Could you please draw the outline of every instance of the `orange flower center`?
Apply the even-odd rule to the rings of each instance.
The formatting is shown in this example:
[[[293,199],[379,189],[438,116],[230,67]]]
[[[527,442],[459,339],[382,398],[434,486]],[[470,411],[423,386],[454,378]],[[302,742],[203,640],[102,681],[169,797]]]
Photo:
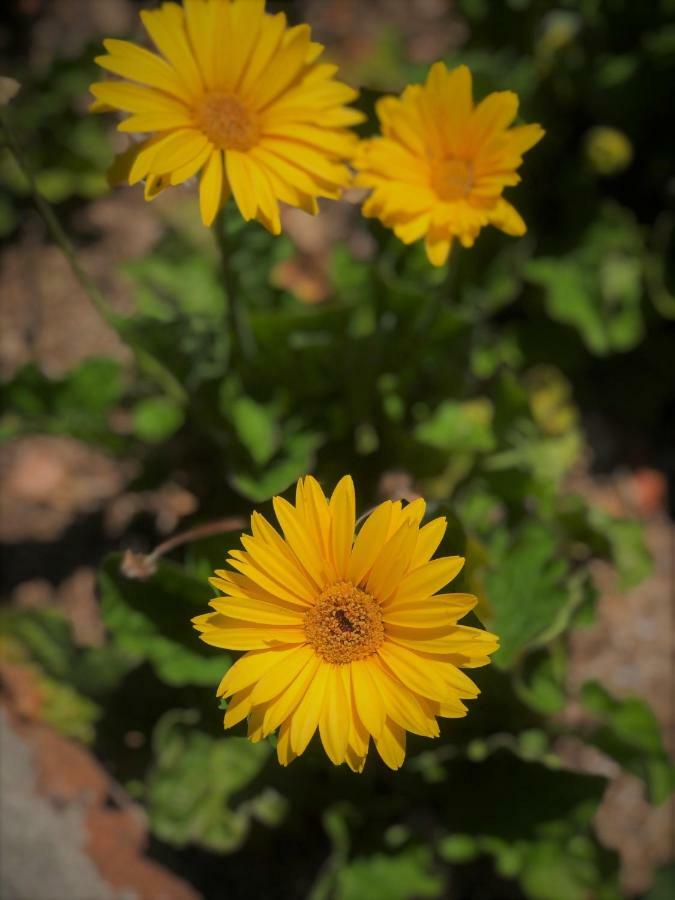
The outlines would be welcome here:
[[[257,143],[259,136],[259,127],[255,116],[251,114],[237,98],[229,94],[218,92],[212,92],[204,95],[197,103],[194,110],[196,124],[205,135],[219,148],[243,151],[249,149]]]
[[[304,624],[307,640],[327,663],[342,664],[366,658],[374,653],[384,641],[384,627],[378,603],[368,594],[347,582],[337,582],[325,589],[319,597],[316,604],[305,614]]]
[[[473,186],[473,171],[471,165],[462,160],[454,158],[435,163],[432,169],[432,186],[441,200],[448,201],[456,201],[468,196]]]

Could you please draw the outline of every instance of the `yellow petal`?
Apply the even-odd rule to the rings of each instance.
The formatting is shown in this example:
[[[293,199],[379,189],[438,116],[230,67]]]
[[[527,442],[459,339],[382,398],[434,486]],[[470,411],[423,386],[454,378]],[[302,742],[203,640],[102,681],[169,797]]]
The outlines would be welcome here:
[[[291,683],[274,699],[266,705],[263,730],[266,735],[275,730],[278,726],[286,721],[301,700],[315,676],[321,664],[320,658],[314,652],[309,660]]]
[[[289,545],[317,585],[321,587],[325,585],[326,578],[325,569],[321,554],[321,547],[317,543],[315,538],[309,531],[299,513],[293,506],[281,497],[275,497],[273,501],[275,513]]]
[[[426,563],[430,560],[440,544],[444,536],[447,526],[447,521],[445,517],[440,517],[433,520],[423,527],[419,532],[415,549],[411,562],[410,569],[413,570]]]
[[[277,547],[245,535],[240,538],[252,562],[278,582],[283,584],[299,596],[311,602],[315,597],[317,590],[305,570],[292,554],[288,555]]]
[[[408,567],[416,545],[418,530],[415,524],[405,522],[392,538],[387,543],[378,557],[368,577],[366,585],[367,592],[376,597],[383,606],[397,589],[404,574]]]
[[[371,669],[376,686],[382,697],[387,711],[387,716],[403,728],[420,735],[430,737],[437,737],[439,733],[439,728],[434,718],[426,714],[413,692],[397,679],[392,678],[389,672],[376,660]]]
[[[452,241],[450,238],[442,237],[428,233],[426,238],[425,245],[426,252],[430,263],[437,267],[443,266],[447,261],[449,254]]]
[[[250,87],[250,95],[256,109],[261,110],[286,90],[295,79],[305,64],[305,58],[310,32],[309,26],[301,25],[287,31],[283,38],[285,42],[290,34],[290,39],[282,49],[277,52],[271,64],[256,85]]]
[[[384,622],[407,627],[426,628],[449,626],[453,625],[476,605],[477,597],[467,594],[438,594],[422,602],[415,600],[409,600],[403,603],[390,603],[382,612]]]
[[[381,659],[399,680],[417,693],[435,700],[444,701],[449,693],[442,673],[438,671],[438,666],[427,664],[427,660],[420,657],[416,654],[389,641],[385,642],[377,651]]]
[[[303,603],[308,606],[314,602],[314,596],[310,593],[302,596],[274,579],[264,569],[259,567],[247,554],[243,554],[237,551],[232,551],[228,560],[229,564],[269,593],[291,603]]]
[[[298,626],[302,624],[304,617],[300,609],[289,604],[284,606],[280,602],[274,603],[266,603],[254,599],[229,597],[212,600],[210,604],[217,611],[228,616],[250,622],[272,625],[283,625]],[[219,580],[211,578],[209,582],[213,584]]]
[[[202,222],[207,228],[212,224],[220,208],[223,186],[223,169],[222,154],[221,150],[214,150],[210,156],[202,173],[200,181],[200,207]]]
[[[313,648],[306,644],[296,648],[292,654],[282,660],[259,680],[254,689],[251,702],[255,705],[266,703],[288,688],[288,687],[299,674],[308,662],[316,655]]]
[[[402,604],[409,600],[429,598],[456,577],[464,565],[464,558],[459,556],[441,557],[430,562],[407,574],[401,582],[398,590],[393,598],[396,603]]]
[[[189,104],[191,96],[173,68],[160,56],[130,42],[108,38],[103,43],[109,55],[95,58],[97,64],[106,70],[132,81],[139,82],[166,92]]]
[[[356,538],[350,562],[349,577],[354,585],[358,585],[364,581],[387,540],[388,530],[392,512],[392,501],[385,501],[373,510],[364,522]]]
[[[329,506],[331,517],[331,547],[336,570],[340,577],[348,578],[351,551],[354,538],[355,520],[355,497],[353,481],[350,476],[346,475],[338,483],[331,497]]]
[[[383,727],[386,716],[386,710],[381,696],[378,692],[371,673],[372,660],[360,660],[351,663],[351,671],[353,702],[359,717],[368,731],[374,736],[379,735]]]
[[[515,208],[509,203],[501,198],[494,211],[490,213],[490,220],[493,225],[509,235],[518,237],[524,235],[527,229],[524,221]]]
[[[288,607],[297,610],[302,610],[303,615],[307,608],[307,602],[294,598],[290,601],[286,598],[282,598],[263,589],[246,576],[230,570],[216,570],[217,581],[213,582],[215,586],[229,596],[262,601],[264,603],[279,604],[284,608]]]
[[[246,689],[237,693],[229,700],[224,718],[224,728],[229,728],[239,723],[249,715],[252,706],[251,702],[252,686]]]
[[[196,157],[184,165],[173,170],[170,176],[170,182],[173,187],[183,183],[194,176],[204,165],[214,151],[209,142]]]
[[[190,46],[185,28],[183,10],[175,3],[165,3],[157,10],[140,12],[141,19],[147,31],[157,48],[175,70],[183,83],[192,96],[197,96],[204,90],[204,84]]]
[[[209,145],[208,139],[197,131],[183,130],[175,132],[172,141],[168,141],[160,147],[152,158],[151,171],[158,174],[166,174],[184,166],[200,156]]]
[[[349,666],[331,665],[327,667],[329,673],[321,715],[319,721],[319,729],[322,742],[328,756],[335,765],[341,764],[345,759],[349,734],[350,718],[347,689],[345,682],[345,672],[348,678]]]
[[[403,763],[405,756],[405,749],[406,743],[405,730],[399,726],[388,717],[380,735],[374,739],[377,750],[380,756],[387,766],[394,770],[399,769]]]
[[[256,197],[253,185],[250,178],[245,154],[239,151],[227,150],[225,155],[227,174],[235,201],[243,218],[247,221],[255,218],[257,207]]]
[[[223,649],[238,650],[260,650],[277,643],[288,645],[295,645],[306,641],[304,628],[280,627],[262,625],[229,618],[217,612],[213,621],[213,627],[205,628],[200,635],[200,639],[209,645]]]
[[[283,659],[291,655],[296,647],[277,647],[269,649],[249,652],[234,663],[225,675],[218,688],[217,696],[229,697],[234,693],[249,687],[260,679],[267,671]]]
[[[508,127],[517,115],[519,102],[516,93],[509,91],[491,93],[477,105],[471,116],[464,139],[464,146],[467,152],[473,156],[481,145],[492,137],[495,133]]]
[[[277,755],[279,763],[283,766],[289,765],[298,756],[291,750],[290,739],[290,734],[291,730],[289,721],[285,721],[281,726],[277,742]]]
[[[286,27],[286,17],[284,13],[279,13],[273,16],[268,15],[264,17],[255,51],[252,55],[240,81],[239,88],[240,95],[249,102],[251,101],[251,94],[261,76],[268,68],[270,61],[274,58]]]
[[[291,731],[290,738],[292,751],[297,755],[302,754],[317,729],[323,706],[331,667],[322,663],[319,667],[305,694],[294,711],[291,718]]]

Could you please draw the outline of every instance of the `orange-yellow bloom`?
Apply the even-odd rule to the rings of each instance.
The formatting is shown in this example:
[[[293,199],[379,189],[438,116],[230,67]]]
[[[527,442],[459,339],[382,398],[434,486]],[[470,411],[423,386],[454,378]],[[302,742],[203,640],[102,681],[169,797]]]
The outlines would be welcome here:
[[[492,93],[474,107],[471,75],[466,65],[449,72],[442,62],[432,66],[425,84],[407,86],[400,98],[389,96],[378,101],[377,110],[383,135],[363,141],[354,163],[359,173],[355,184],[373,189],[363,208],[365,216],[378,218],[406,244],[425,238],[427,256],[433,265],[440,266],[446,262],[453,241],[456,237],[465,248],[472,246],[481,228],[491,224],[510,235],[519,236],[526,232],[525,223],[514,207],[502,198],[504,188],[519,183],[518,169],[524,153],[543,137],[544,130],[537,124],[510,127],[518,111],[518,96],[510,91]]]
[[[105,40],[106,55],[96,58],[99,66],[127,80],[92,84],[96,110],[115,109],[132,114],[119,125],[119,131],[145,136],[114,168],[133,184],[146,180],[145,197],[151,199],[169,185],[178,185],[201,172],[200,202],[203,224],[210,225],[231,192],[245,220],[257,219],[275,234],[280,233],[279,201],[316,213],[318,197],[338,197],[350,178],[345,161],[352,156],[357,140],[348,127],[362,120],[362,114],[346,106],[358,93],[333,78],[338,67],[317,62],[324,48],[311,40],[309,25],[287,26],[285,14],[266,15],[264,0],[184,0],[183,8],[173,1],[139,15],[159,54],[126,41]]]
[[[248,651],[226,672],[217,694],[229,699],[224,721],[226,729],[248,718],[248,737],[255,742],[278,729],[277,757],[284,766],[303,753],[318,728],[325,751],[334,764],[347,763],[355,772],[363,769],[371,738],[384,762],[394,770],[403,765],[407,731],[429,737],[439,736],[437,717],[463,717],[468,710],[463,700],[475,698],[480,691],[460,669],[485,665],[498,645],[497,637],[482,630],[456,624],[476,603],[476,597],[462,593],[437,593],[460,572],[464,561],[459,555],[432,559],[444,535],[447,521],[440,516],[421,527],[426,505],[421,498],[407,505],[387,500],[370,513],[356,534],[355,494],[351,477],[344,476],[328,501],[316,480],[309,476],[297,483],[295,507],[279,496],[273,500],[282,535],[256,512],[251,519],[251,535],[242,536],[243,549],[230,551],[229,570],[219,570],[210,583],[224,594],[209,603],[215,610],[192,620],[206,643],[226,649]]]

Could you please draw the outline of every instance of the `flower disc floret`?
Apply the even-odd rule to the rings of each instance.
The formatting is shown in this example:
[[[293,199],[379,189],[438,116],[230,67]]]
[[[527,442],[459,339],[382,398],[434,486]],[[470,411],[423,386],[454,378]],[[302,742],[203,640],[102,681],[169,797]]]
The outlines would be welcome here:
[[[328,663],[343,664],[369,657],[380,647],[384,639],[384,628],[380,609],[373,597],[348,582],[339,582],[326,588],[305,615],[304,627],[308,642],[313,646],[317,654]]]

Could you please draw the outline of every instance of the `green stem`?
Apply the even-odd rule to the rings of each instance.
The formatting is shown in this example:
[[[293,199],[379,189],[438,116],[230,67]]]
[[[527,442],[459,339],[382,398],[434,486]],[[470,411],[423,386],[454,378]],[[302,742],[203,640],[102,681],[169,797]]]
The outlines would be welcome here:
[[[111,310],[104,296],[94,281],[80,264],[74,247],[49,203],[42,194],[3,113],[0,117],[0,130],[5,144],[26,180],[34,204],[44,221],[49,233],[67,261],[75,277],[101,317],[133,351],[137,364],[173,400],[182,405],[187,403],[188,397],[182,386],[171,372],[155,357],[140,345],[136,337],[130,333],[127,320]]]
[[[227,220],[226,207],[223,207],[216,220],[212,229],[220,257],[221,274],[227,297],[227,305],[232,339],[236,354],[246,361],[253,358],[257,349],[255,339],[250,323],[245,302],[239,289],[235,273],[230,263],[231,257],[231,249],[227,233]]]
[[[457,251],[457,243],[455,239],[446,264],[446,274],[436,290],[432,291],[426,307],[418,322],[416,330],[421,335],[427,335],[436,322],[448,296],[452,298],[456,293],[457,281],[457,269],[459,262],[459,255]]]

